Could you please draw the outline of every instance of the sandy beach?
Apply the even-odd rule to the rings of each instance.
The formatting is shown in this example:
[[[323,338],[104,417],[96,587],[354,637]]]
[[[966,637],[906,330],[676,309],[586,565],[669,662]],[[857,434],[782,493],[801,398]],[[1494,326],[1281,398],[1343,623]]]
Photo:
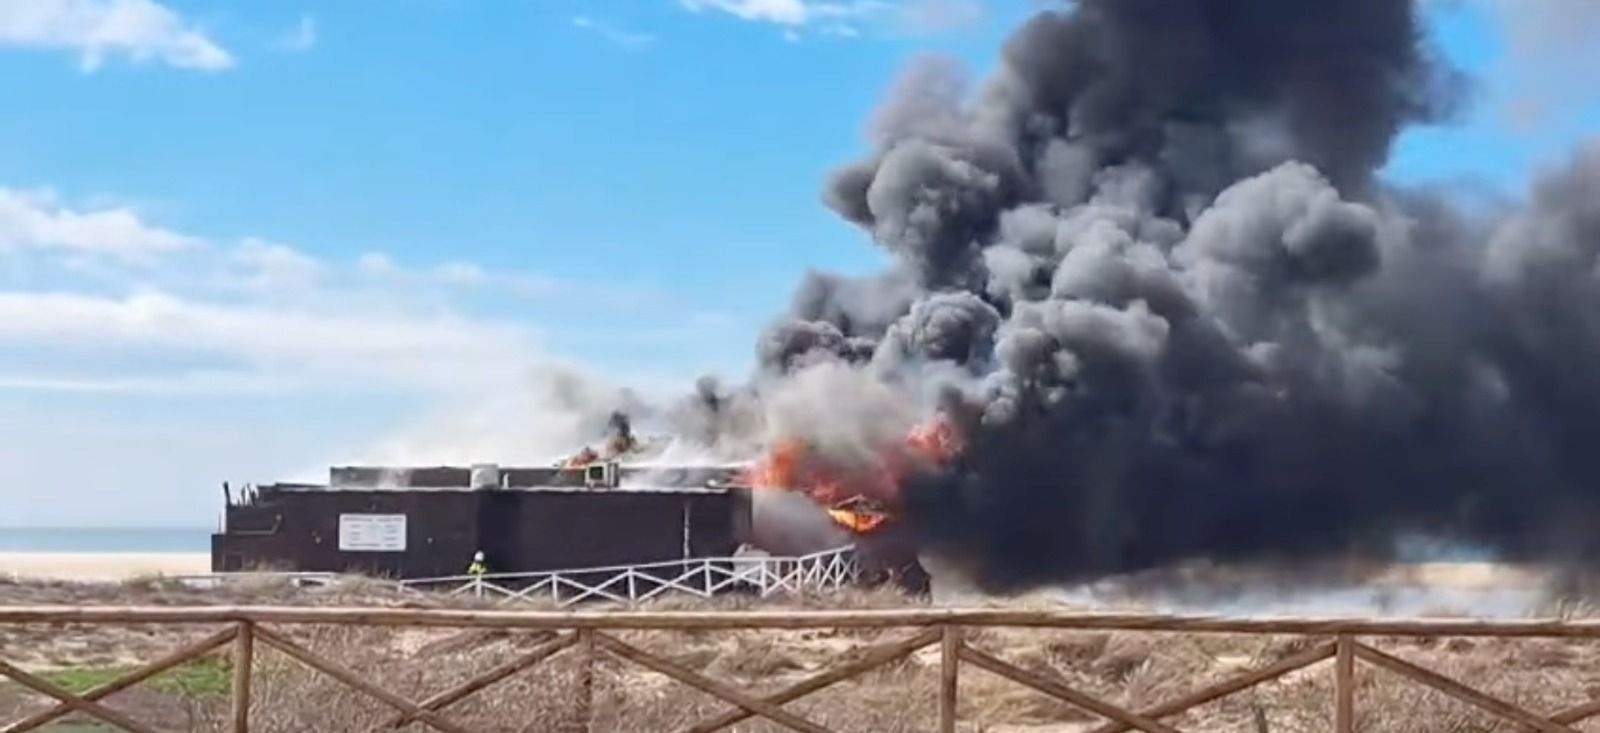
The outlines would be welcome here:
[[[97,553],[33,552],[0,552],[0,578],[111,582],[142,576],[204,573],[210,571],[210,559],[208,553],[121,553],[117,552]]]

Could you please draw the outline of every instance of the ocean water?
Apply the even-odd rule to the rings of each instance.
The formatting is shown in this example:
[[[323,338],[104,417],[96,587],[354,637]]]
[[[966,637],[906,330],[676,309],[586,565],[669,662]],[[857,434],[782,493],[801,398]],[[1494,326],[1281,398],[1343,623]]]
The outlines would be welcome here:
[[[200,528],[22,528],[0,527],[0,552],[82,553],[209,553],[211,530]]]

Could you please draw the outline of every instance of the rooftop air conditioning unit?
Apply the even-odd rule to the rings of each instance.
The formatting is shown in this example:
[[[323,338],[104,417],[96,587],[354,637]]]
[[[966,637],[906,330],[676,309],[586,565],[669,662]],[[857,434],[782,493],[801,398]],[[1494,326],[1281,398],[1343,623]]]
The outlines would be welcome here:
[[[609,461],[587,465],[584,469],[584,485],[589,488],[616,488],[619,484],[619,477],[618,464]]]
[[[470,470],[470,483],[472,489],[490,489],[499,488],[502,484],[500,468],[497,464],[474,464]]]

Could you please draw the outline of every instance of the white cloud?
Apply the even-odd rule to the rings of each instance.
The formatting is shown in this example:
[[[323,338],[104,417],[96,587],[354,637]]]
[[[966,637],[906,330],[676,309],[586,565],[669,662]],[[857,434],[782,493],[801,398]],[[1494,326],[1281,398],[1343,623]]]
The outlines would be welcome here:
[[[266,289],[287,289],[312,287],[318,284],[328,269],[322,262],[289,246],[257,238],[246,238],[228,254],[228,258],[241,269],[241,281],[251,287]]]
[[[455,261],[417,267],[404,266],[386,254],[369,251],[349,264],[319,259],[289,245],[249,236],[234,243],[218,243],[151,224],[132,208],[115,204],[87,207],[68,205],[52,191],[0,187],[0,277],[22,270],[39,270],[43,263],[114,287],[136,281],[150,287],[219,293],[310,294],[330,300],[403,292],[422,298],[475,291],[531,300],[581,294],[590,303],[607,307],[633,308],[658,298],[651,292],[606,286],[568,283],[537,273],[485,269],[475,263]]]
[[[713,9],[732,14],[744,20],[774,23],[786,25],[803,25],[810,19],[811,9],[804,0],[681,0],[682,5],[691,11],[698,12],[708,9]]]
[[[135,212],[126,208],[104,208],[88,211],[77,211],[63,206],[50,191],[28,191],[0,188],[0,255],[7,250],[22,248],[57,249],[83,254],[108,256],[127,259],[136,259],[179,250],[193,245],[197,240],[174,232],[144,224]]]
[[[623,323],[646,330],[663,318],[639,318],[654,296],[617,287],[566,282],[535,273],[491,269],[463,260],[412,266],[376,251],[343,261],[319,257],[290,245],[257,237],[218,242],[157,227],[127,208],[74,209],[51,194],[0,188],[0,391],[256,393],[328,390],[438,392],[503,384],[546,359],[537,328],[511,317],[533,306],[569,309],[560,326],[583,330],[583,318],[605,319],[605,307],[631,314]],[[92,349],[93,359],[71,358]]]
[[[920,35],[936,34],[971,27],[982,21],[986,13],[986,6],[979,0],[913,0],[902,5],[899,21],[905,32]]]
[[[234,58],[220,45],[172,10],[152,0],[8,0],[0,3],[0,46],[76,51],[85,72],[97,70],[108,56],[124,56],[135,62],[158,61],[174,67],[205,71],[223,71],[234,66]]]
[[[456,290],[475,290],[493,292],[531,299],[565,296],[580,293],[594,302],[614,306],[630,306],[639,304],[651,298],[649,293],[612,289],[600,286],[581,286],[562,282],[550,277],[533,273],[490,271],[474,263],[455,261],[420,269],[403,266],[388,255],[376,252],[367,252],[358,257],[353,268],[353,275],[376,287],[418,290],[441,287]]]
[[[359,272],[367,276],[378,277],[388,276],[398,271],[398,267],[390,257],[382,253],[374,252],[365,252],[357,259],[357,268]]]
[[[108,361],[127,353],[160,353],[163,364],[221,364],[204,368],[175,366],[150,374],[102,374],[0,375],[0,384],[66,389],[199,391],[388,390],[450,391],[489,381],[505,382],[539,361],[535,335],[525,327],[446,314],[418,315],[402,312],[369,312],[200,301],[164,291],[112,296],[64,292],[0,292],[0,344],[43,351],[76,348],[89,344]]]
[[[312,49],[317,43],[319,39],[317,24],[314,18],[308,15],[303,15],[295,26],[278,39],[277,47],[287,52],[303,52]]]
[[[680,6],[692,12],[716,11],[749,22],[775,25],[783,28],[783,37],[790,42],[799,41],[803,30],[818,28],[822,34],[836,37],[853,38],[863,35],[863,29],[873,27],[889,33],[918,35],[945,32],[970,26],[981,20],[985,12],[983,0],[678,0]]]
[[[0,265],[27,265],[35,280],[29,288],[5,289],[0,279],[0,352],[35,356],[34,371],[0,370],[0,389],[50,391],[249,393],[325,389],[441,390],[507,377],[539,359],[535,335],[529,327],[458,314],[438,290],[497,287],[509,291],[527,275],[491,276],[472,263],[448,263],[429,270],[406,270],[379,253],[365,256],[350,266],[327,261],[285,244],[251,236],[226,245],[154,226],[126,207],[83,211],[64,205],[51,193],[0,189]],[[49,363],[50,356],[87,349],[96,351],[92,369],[77,362]],[[94,287],[77,287],[51,276],[66,273],[89,278]],[[162,366],[139,365],[153,354]]]
[[[407,262],[383,251],[332,258],[257,236],[224,241],[167,230],[116,204],[86,210],[61,203],[49,193],[0,191],[0,353],[0,443],[11,450],[0,464],[0,517],[45,525],[202,522],[216,504],[216,481],[315,477],[328,464],[362,460],[401,463],[533,462],[565,453],[603,433],[610,409],[636,399],[616,384],[679,392],[691,379],[664,360],[636,358],[640,345],[667,353],[734,322],[718,314],[685,315],[609,284],[593,287],[466,261]],[[92,485],[78,503],[53,501],[34,490],[74,461],[87,463]],[[573,333],[595,339],[575,346],[622,372],[609,374],[569,362],[545,348]],[[608,332],[637,344],[616,349],[603,337]],[[676,332],[649,333],[679,320],[687,326]],[[621,318],[596,305],[623,307]]]
[[[442,281],[454,285],[465,287],[479,286],[488,280],[487,273],[480,267],[474,264],[459,262],[452,262],[438,266],[434,271]]]
[[[807,0],[679,0],[682,6],[693,12],[708,10],[720,11],[747,21],[760,22],[796,27],[819,21],[872,17],[892,10],[896,4],[881,0],[849,0],[829,1]]]
[[[570,20],[574,27],[594,34],[617,47],[629,50],[638,50],[651,45],[656,41],[656,37],[652,34],[625,29],[604,21],[586,16],[575,16]]]

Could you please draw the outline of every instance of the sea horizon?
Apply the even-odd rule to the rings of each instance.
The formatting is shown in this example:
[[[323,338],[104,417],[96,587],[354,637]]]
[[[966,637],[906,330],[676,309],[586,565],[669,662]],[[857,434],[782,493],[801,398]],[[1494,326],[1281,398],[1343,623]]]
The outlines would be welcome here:
[[[204,527],[0,527],[0,552],[15,553],[209,553],[213,529]]]

